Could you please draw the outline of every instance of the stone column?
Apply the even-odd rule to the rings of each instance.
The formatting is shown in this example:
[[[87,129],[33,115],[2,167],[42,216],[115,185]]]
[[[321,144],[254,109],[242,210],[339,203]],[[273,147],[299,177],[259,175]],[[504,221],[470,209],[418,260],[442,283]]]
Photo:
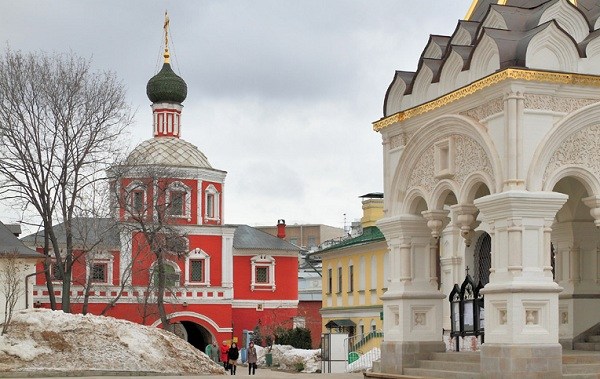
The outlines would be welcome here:
[[[432,241],[431,229],[427,227],[427,221],[422,217],[414,215],[401,215],[380,220],[378,226],[386,238],[390,251],[391,273],[391,281],[388,289],[382,297],[384,313],[384,340],[382,347],[381,369],[385,373],[402,373],[403,367],[415,367],[417,360],[427,358],[432,351],[445,351],[445,346],[442,340],[442,309],[444,295],[437,290],[437,283],[431,283],[430,270],[431,245]]]
[[[483,219],[493,228],[492,249],[492,269],[490,275],[490,282],[483,290],[485,297],[485,342],[481,351],[481,368],[486,377],[499,378],[562,378],[562,350],[558,337],[558,294],[563,289],[553,281],[550,262],[550,247],[551,227],[557,212],[567,200],[567,195],[550,192],[509,191],[486,196],[475,201],[475,205],[480,209]]]

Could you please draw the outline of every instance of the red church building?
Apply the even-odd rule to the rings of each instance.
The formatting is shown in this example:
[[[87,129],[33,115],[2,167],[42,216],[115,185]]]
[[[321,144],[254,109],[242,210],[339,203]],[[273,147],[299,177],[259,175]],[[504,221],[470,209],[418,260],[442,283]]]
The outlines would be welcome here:
[[[197,147],[181,138],[183,102],[187,95],[187,85],[170,67],[168,49],[165,49],[165,62],[160,72],[149,80],[147,90],[153,113],[152,138],[143,142],[133,150],[123,164],[108,171],[113,191],[114,218],[76,218],[74,226],[74,240],[80,252],[73,266],[71,294],[73,312],[81,312],[85,302],[89,313],[105,315],[159,327],[161,323],[157,310],[153,282],[156,278],[156,258],[145,230],[154,228],[154,238],[162,233],[179,236],[184,252],[177,254],[166,254],[166,276],[165,307],[170,323],[174,324],[176,332],[202,350],[209,342],[241,338],[243,329],[252,330],[258,327],[271,332],[276,325],[291,327],[298,308],[298,247],[279,238],[246,225],[229,225],[224,223],[225,187],[226,172],[213,168],[206,157]],[[49,307],[48,291],[43,275],[38,275],[33,298],[38,306]],[[24,237],[23,242],[42,251],[43,233],[39,233]],[[60,276],[54,274],[56,300],[60,302]],[[59,224],[55,231],[64,244],[64,231]],[[279,227],[284,229],[285,223],[280,219]]]

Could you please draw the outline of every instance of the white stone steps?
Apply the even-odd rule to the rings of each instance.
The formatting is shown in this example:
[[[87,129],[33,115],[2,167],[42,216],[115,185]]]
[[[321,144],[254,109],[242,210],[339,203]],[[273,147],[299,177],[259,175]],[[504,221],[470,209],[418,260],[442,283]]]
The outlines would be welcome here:
[[[480,352],[444,352],[442,353],[432,353],[431,360],[440,361],[466,362],[471,363],[480,363]]]
[[[463,362],[456,361],[428,360],[419,361],[419,368],[432,369],[438,370],[457,371],[466,372],[479,373],[481,369],[479,363]]]
[[[477,373],[461,371],[454,371],[440,370],[420,368],[404,368],[404,374],[406,375],[419,376],[429,378],[461,379],[479,379],[482,377],[478,371]]]
[[[563,365],[563,374],[589,374],[591,373],[600,374],[600,363],[595,363],[593,364],[567,364]]]

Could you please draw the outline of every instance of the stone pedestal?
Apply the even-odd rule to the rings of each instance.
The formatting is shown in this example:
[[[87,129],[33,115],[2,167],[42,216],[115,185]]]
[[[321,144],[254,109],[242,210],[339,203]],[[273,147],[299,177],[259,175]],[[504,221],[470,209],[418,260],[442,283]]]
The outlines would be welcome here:
[[[537,378],[541,379],[552,378],[562,378],[562,348],[560,344],[547,344],[542,346],[538,344],[529,345],[527,344],[493,344],[485,342],[481,349],[481,363],[482,377],[491,379],[502,378],[512,379],[517,378],[522,379]]]

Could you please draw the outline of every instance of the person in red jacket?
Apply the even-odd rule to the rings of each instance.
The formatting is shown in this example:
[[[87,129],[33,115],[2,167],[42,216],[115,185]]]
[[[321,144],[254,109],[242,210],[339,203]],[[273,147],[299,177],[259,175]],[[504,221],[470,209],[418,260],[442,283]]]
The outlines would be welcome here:
[[[226,341],[223,341],[223,342],[220,348],[221,356],[221,361],[223,362],[225,370],[228,370],[229,368],[228,357],[229,346],[228,346]]]

